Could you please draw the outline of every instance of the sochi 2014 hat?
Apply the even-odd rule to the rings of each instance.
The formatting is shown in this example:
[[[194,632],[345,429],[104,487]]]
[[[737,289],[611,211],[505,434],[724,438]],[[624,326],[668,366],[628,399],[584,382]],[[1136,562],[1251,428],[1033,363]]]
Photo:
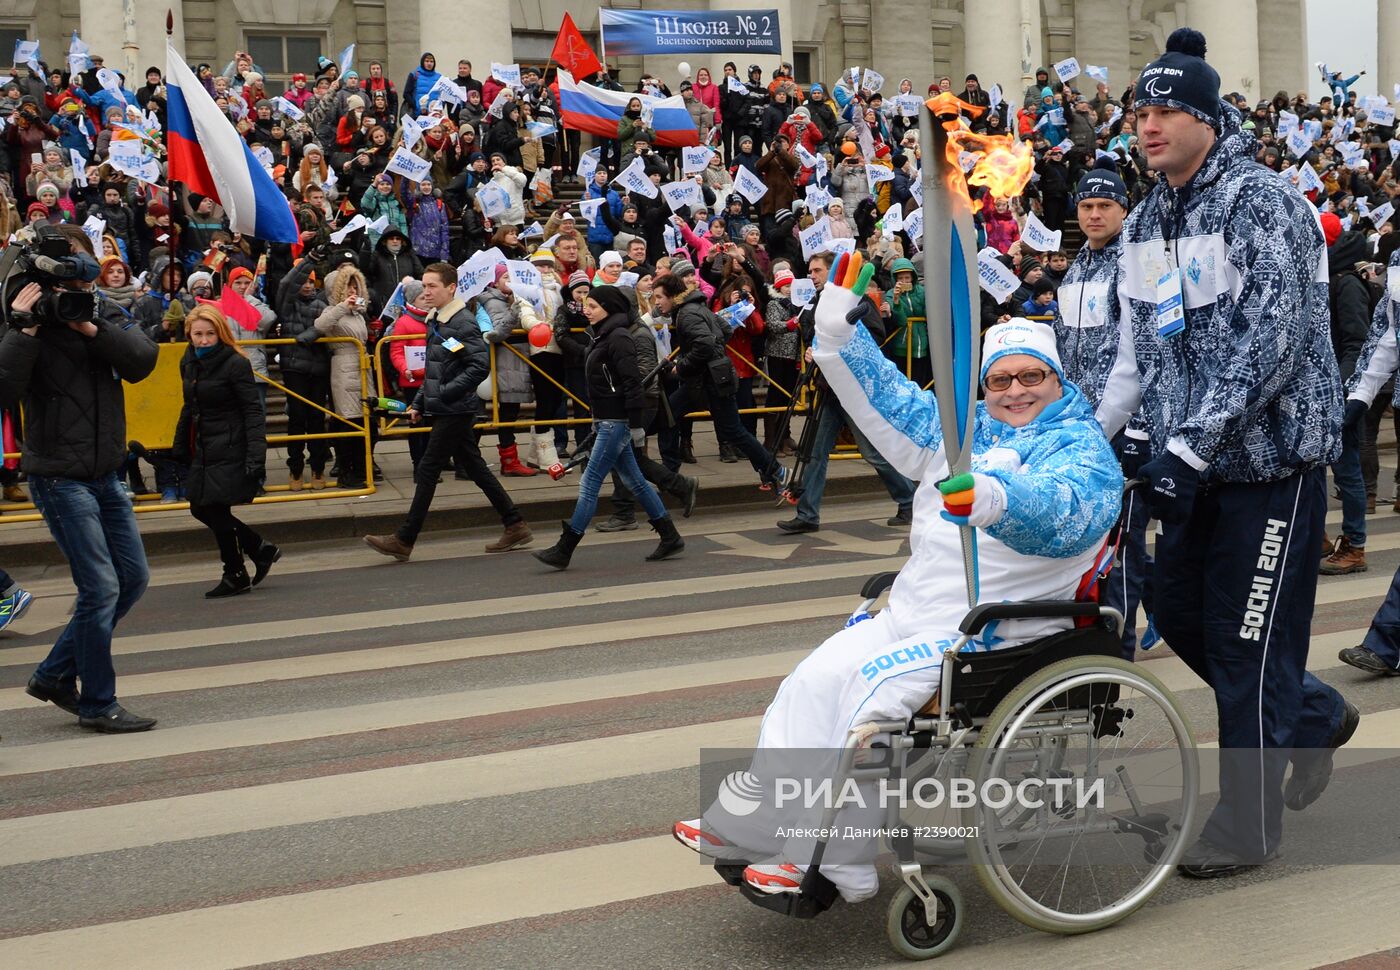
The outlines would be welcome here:
[[[1168,38],[1163,55],[1143,69],[1135,86],[1134,107],[1162,106],[1184,111],[1209,124],[1218,125],[1220,117],[1220,79],[1218,74],[1204,59],[1207,53],[1206,40],[1200,32],[1185,27],[1176,29]]]
[[[1086,172],[1081,178],[1078,184],[1075,199],[1076,204],[1088,198],[1103,198],[1116,202],[1126,210],[1130,207],[1125,184],[1112,160],[1101,157],[1095,164],[1094,168]]]
[[[1017,317],[988,329],[984,341],[982,367],[978,380],[984,380],[992,364],[1002,357],[1018,354],[1025,354],[1038,358],[1051,367],[1062,380],[1064,376],[1058,352],[1054,330],[1048,324]]]

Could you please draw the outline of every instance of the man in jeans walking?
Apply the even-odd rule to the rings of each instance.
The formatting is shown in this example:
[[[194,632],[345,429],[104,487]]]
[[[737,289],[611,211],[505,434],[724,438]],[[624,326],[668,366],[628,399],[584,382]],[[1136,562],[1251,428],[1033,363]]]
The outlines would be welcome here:
[[[1370,258],[1363,233],[1344,229],[1335,213],[1322,213],[1320,220],[1328,250],[1330,315],[1332,345],[1343,383],[1350,381],[1371,327],[1370,288],[1356,268]],[[1366,571],[1366,494],[1361,465],[1359,442],[1354,434],[1344,434],[1342,454],[1332,465],[1333,479],[1342,500],[1342,535],[1333,543],[1326,543],[1319,571],[1324,575],[1340,575]]]
[[[116,699],[111,643],[114,626],[144,594],[150,574],[129,496],[123,491],[117,473],[127,456],[123,381],[138,382],[153,372],[158,354],[157,346],[139,328],[99,303],[90,320],[65,323],[32,314],[44,290],[33,282],[22,289],[11,306],[8,329],[0,343],[0,408],[23,402],[27,422],[21,468],[28,474],[33,498],[71,570],[78,595],[72,617],[26,686],[26,693],[78,716],[81,727],[108,734],[150,730],[157,721],[128,712]],[[84,278],[95,281],[98,269],[89,251],[70,239]],[[71,289],[91,290],[91,281],[65,283]]]
[[[504,552],[529,545],[533,536],[519,511],[481,456],[474,429],[478,408],[477,386],[489,375],[489,351],[476,322],[475,315],[456,294],[456,270],[449,263],[430,264],[424,272],[420,304],[432,308],[425,322],[428,331],[425,379],[408,413],[410,423],[417,425],[424,415],[434,418],[426,449],[419,462],[416,487],[408,516],[396,534],[364,536],[364,541],[378,552],[404,562],[409,559],[432,502],[440,472],[448,459],[456,455],[473,482],[482,490],[503,521],[503,537],[485,547],[487,552]]]

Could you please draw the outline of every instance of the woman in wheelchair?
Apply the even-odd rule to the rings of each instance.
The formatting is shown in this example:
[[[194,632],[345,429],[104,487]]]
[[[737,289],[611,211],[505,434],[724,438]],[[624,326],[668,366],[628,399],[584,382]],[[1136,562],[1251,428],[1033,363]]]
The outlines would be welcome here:
[[[888,608],[833,635],[801,662],[781,684],[762,721],[752,773],[763,783],[760,761],[777,749],[823,749],[838,755],[851,729],[872,721],[908,719],[930,702],[939,683],[942,652],[957,642],[957,627],[968,608],[959,526],[977,528],[978,602],[1071,599],[1119,514],[1123,481],[1119,465],[1087,402],[1074,384],[1064,381],[1053,332],[1047,325],[1018,318],[991,328],[985,337],[981,378],[985,399],[977,405],[970,474],[949,482],[935,395],[904,377],[861,326],[846,321],[859,296],[833,282],[824,287],[817,309],[814,358],[847,413],[896,469],[917,483],[910,556],[891,589]],[[673,835],[688,847],[715,858],[764,859],[744,869],[745,883],[764,893],[798,893],[806,866],[789,861],[804,858],[798,845],[775,846],[771,821],[727,812],[720,798],[698,819],[675,823]],[[965,649],[990,650],[1013,646],[1070,628],[1071,620],[1037,619],[992,623]],[[874,864],[823,864],[820,869],[849,903],[867,899],[879,890]]]

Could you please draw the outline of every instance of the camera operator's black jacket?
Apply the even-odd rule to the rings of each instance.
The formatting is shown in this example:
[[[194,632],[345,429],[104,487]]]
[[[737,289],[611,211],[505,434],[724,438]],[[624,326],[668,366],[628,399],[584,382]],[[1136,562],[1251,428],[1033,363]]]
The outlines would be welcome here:
[[[154,370],[158,355],[158,346],[118,310],[100,305],[94,322],[99,332],[90,339],[62,324],[44,324],[33,338],[12,327],[0,340],[0,408],[22,403],[26,415],[21,467],[27,474],[92,481],[118,469],[127,458],[123,381],[138,383]]]

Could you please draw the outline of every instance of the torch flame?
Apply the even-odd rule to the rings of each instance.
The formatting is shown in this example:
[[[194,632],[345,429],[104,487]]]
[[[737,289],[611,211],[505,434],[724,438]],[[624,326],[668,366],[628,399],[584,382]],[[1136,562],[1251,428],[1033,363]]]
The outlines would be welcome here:
[[[945,92],[925,102],[933,117],[948,132],[947,155],[950,168],[955,173],[962,173],[964,152],[980,156],[964,178],[952,177],[956,188],[970,198],[969,186],[982,186],[995,198],[1009,198],[1019,195],[1029,181],[1034,167],[1034,156],[1029,144],[1019,141],[1010,135],[994,136],[976,134],[964,128],[959,117],[965,113],[977,117],[985,108],[968,104],[950,93]],[[974,202],[974,212],[981,206]]]
[[[984,187],[995,198],[1011,198],[1018,195],[1023,191],[1031,176],[1034,164],[1033,153],[1028,143],[1016,141],[1012,136],[974,136],[982,145],[981,150],[985,153],[967,177],[967,184]]]

